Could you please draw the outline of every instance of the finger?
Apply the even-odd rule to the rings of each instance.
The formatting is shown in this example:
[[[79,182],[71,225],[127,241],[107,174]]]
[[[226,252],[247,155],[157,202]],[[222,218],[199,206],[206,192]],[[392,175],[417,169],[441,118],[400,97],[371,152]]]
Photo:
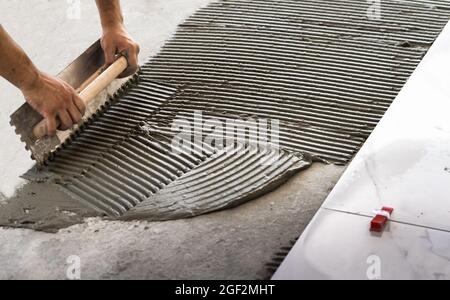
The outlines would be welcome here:
[[[81,116],[84,116],[86,110],[86,106],[83,100],[75,93],[73,96],[74,97],[73,101],[75,105],[79,112],[80,112]]]
[[[134,64],[130,64],[128,68],[126,69],[124,73],[124,77],[129,76],[135,74],[138,70],[139,67],[138,66],[136,63],[132,63]]]
[[[47,129],[47,136],[54,136],[56,133],[56,127],[57,127],[56,123],[55,116],[51,115],[47,115],[46,117]]]
[[[77,124],[81,121],[82,117],[81,113],[80,112],[74,102],[70,107],[69,106],[68,112],[72,120],[73,124]]]
[[[134,46],[136,47],[131,47],[127,52],[127,56],[128,66],[123,73],[120,74],[119,77],[120,78],[126,77],[131,75],[135,73],[138,69],[138,60],[139,46]]]
[[[105,57],[105,64],[109,66],[110,65],[115,61],[116,49],[117,48],[108,45],[103,48]]]
[[[61,110],[58,114],[61,124],[59,128],[60,130],[64,131],[70,128],[73,124],[72,120],[67,110]]]

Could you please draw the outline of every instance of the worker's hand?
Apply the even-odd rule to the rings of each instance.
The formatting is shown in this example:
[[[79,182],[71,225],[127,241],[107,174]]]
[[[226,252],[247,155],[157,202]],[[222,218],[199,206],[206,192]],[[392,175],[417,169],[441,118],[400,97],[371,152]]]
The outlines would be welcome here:
[[[112,64],[115,60],[117,54],[126,52],[127,56],[128,62],[128,67],[123,73],[119,75],[120,78],[132,75],[138,70],[138,55],[140,51],[140,47],[131,37],[127,32],[121,23],[120,25],[111,26],[111,27],[104,28],[103,33],[101,40],[101,45],[105,55],[105,60],[107,65]]]
[[[22,92],[27,102],[45,118],[47,122],[47,129],[48,135],[52,136],[56,134],[56,130],[66,130],[70,128],[81,121],[85,111],[85,104],[72,87],[68,84],[61,80],[40,72],[36,79],[32,81],[30,85],[22,88]],[[60,121],[60,125],[57,129],[57,117]]]

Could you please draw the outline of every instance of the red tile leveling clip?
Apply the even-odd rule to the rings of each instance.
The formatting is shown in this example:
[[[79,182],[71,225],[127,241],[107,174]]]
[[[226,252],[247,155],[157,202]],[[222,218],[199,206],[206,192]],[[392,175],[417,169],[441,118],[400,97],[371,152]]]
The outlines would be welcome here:
[[[379,211],[375,211],[376,216],[372,219],[370,227],[370,231],[375,232],[382,232],[387,223],[387,222],[390,218],[392,213],[393,213],[394,209],[389,207],[384,207]]]

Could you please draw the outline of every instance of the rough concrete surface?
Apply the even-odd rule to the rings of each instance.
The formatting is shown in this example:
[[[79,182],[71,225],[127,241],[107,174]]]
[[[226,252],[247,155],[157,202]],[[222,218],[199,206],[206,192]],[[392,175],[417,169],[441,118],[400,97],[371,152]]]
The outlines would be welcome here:
[[[336,182],[345,168],[332,165],[313,164],[310,168],[296,175],[280,189],[236,208],[192,218],[174,221],[158,222],[133,221],[129,222],[107,221],[96,218],[87,219],[85,223],[60,230],[57,234],[38,232],[22,229],[0,229],[0,279],[65,279],[68,266],[66,259],[75,254],[81,259],[81,279],[255,279],[267,277],[265,265],[277,250],[299,236]]]
[[[331,165],[315,164],[310,168],[297,175],[281,188],[259,199],[236,208],[190,219],[162,222],[133,221],[129,222],[110,221],[98,218],[87,219],[84,223],[60,230],[57,234],[40,232],[26,229],[0,228],[0,279],[66,279],[67,259],[74,254],[81,258],[81,275],[83,279],[113,278],[166,279],[250,279],[266,277],[265,264],[276,250],[300,234],[342,173],[344,168]],[[40,68],[52,74],[56,74],[98,38],[100,31],[94,0],[81,0],[81,19],[69,19],[67,11],[70,7],[67,1],[32,0],[26,1],[0,1],[0,21]],[[128,30],[142,46],[142,61],[157,52],[180,22],[196,10],[212,1],[208,0],[141,0],[124,2],[123,7]],[[26,216],[34,209],[20,200],[20,195],[31,200],[42,187],[27,184],[15,198],[10,198],[16,193],[17,187],[25,183],[18,177],[32,167],[32,162],[9,124],[9,115],[23,102],[20,92],[3,80],[0,80],[0,131],[3,141],[0,155],[0,204],[8,198],[16,202],[11,205]],[[59,213],[66,214],[69,220],[73,215],[66,211],[71,209],[71,203],[60,202],[58,191],[47,189],[46,196],[54,198]],[[31,225],[34,221],[24,220]]]

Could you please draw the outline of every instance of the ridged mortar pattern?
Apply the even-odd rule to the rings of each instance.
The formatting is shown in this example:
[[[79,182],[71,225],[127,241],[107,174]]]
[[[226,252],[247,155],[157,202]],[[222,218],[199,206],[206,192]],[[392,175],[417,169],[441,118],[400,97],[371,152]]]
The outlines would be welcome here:
[[[346,164],[370,134],[450,17],[450,3],[446,1],[381,1],[379,15],[367,14],[377,12],[375,4],[360,0],[221,0],[212,3],[189,17],[155,57],[142,66],[140,81],[111,100],[110,106],[85,126],[77,136],[57,153],[47,167],[50,171],[63,177],[62,183],[67,191],[82,201],[109,215],[127,218],[142,217],[159,220],[191,216],[239,204],[270,190],[297,171],[306,167],[314,160]],[[172,153],[171,144],[177,134],[173,129],[174,122],[181,119],[192,125],[199,111],[212,128],[218,128],[229,121],[244,120],[278,124],[279,159],[268,167],[260,162],[273,156],[273,145],[266,147],[250,143],[244,139],[255,140],[259,135],[249,127],[245,130],[246,138],[235,141],[234,147],[216,145],[202,146],[191,140],[194,152]],[[213,131],[199,134],[221,140],[224,131]],[[268,131],[275,131],[271,124]]]

